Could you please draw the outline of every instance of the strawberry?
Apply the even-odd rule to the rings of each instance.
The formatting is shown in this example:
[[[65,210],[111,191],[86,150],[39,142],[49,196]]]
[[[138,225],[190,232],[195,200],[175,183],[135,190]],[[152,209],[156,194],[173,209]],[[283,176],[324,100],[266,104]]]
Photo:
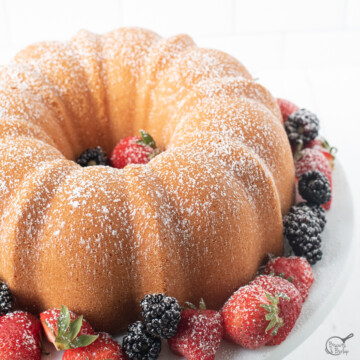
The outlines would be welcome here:
[[[77,349],[66,350],[63,356],[62,360],[122,360],[126,360],[125,355],[119,343],[114,340],[109,334],[103,333],[99,333],[97,339],[91,344],[85,347],[75,348]]]
[[[302,297],[303,303],[308,296],[310,288],[314,280],[313,272],[310,265],[306,259],[301,257],[292,256],[287,258],[285,257],[280,257],[271,259],[267,264],[264,270],[265,274],[276,275],[282,277],[291,281],[294,286],[298,289]]]
[[[146,132],[140,129],[141,137],[135,136],[130,136],[120,140],[113,150],[110,156],[110,162],[113,167],[120,169],[124,168],[127,164],[145,164],[149,162],[152,158],[159,154],[159,150],[156,146],[154,139]]]
[[[296,106],[296,105],[287,100],[281,98],[277,98],[277,102],[280,108],[284,123],[285,122],[286,122],[289,115],[300,109]]]
[[[40,319],[46,336],[49,342],[53,343],[57,350],[63,350],[86,346],[95,341],[97,337],[94,333],[94,331],[89,323],[81,317],[68,310],[67,306],[62,306],[61,309],[56,309],[48,310],[40,314]]]
[[[211,360],[215,359],[215,355],[220,345],[221,340],[223,336],[223,320],[221,315],[218,311],[206,309],[203,302],[201,302],[199,309],[194,308],[182,310],[181,318],[176,335],[168,340],[169,348],[176,354],[185,357],[190,360]]]
[[[255,284],[242,287],[233,294],[223,307],[221,311],[224,321],[225,337],[231,340],[245,348],[252,349],[258,348],[270,342],[273,336],[277,334],[279,329],[283,326],[284,321],[279,315],[280,311],[279,304],[280,297],[290,300],[285,294],[277,294],[273,296],[262,287]]]
[[[326,139],[322,138],[317,138],[304,145],[304,148],[310,148],[318,150],[322,152],[329,162],[332,170],[334,167],[335,153],[336,155],[337,150],[336,148],[331,146]]]
[[[280,310],[279,315],[283,320],[283,326],[279,328],[278,332],[268,341],[266,345],[277,345],[284,341],[294,326],[301,312],[303,301],[300,293],[296,287],[289,281],[277,276],[262,275],[254,279],[250,284],[260,286],[267,292],[274,296],[281,293],[285,294],[287,298],[279,297],[279,308]]]
[[[295,163],[295,176],[298,178],[303,174],[309,171],[317,170],[325,175],[328,179],[330,184],[330,188],[332,189],[332,170],[330,165],[327,159],[323,153],[315,148],[306,148],[302,150],[296,150],[294,155]],[[324,209],[329,210],[330,208],[332,199],[324,205],[322,205]]]
[[[21,311],[16,311],[0,317],[0,360],[41,360],[41,349],[40,345],[41,341],[41,325],[39,320],[29,313]]]

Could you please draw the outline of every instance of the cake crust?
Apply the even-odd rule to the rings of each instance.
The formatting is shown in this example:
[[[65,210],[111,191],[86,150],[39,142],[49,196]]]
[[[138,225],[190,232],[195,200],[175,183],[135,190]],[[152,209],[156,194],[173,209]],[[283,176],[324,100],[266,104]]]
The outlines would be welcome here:
[[[209,308],[220,308],[234,291],[251,280],[267,254],[281,255],[283,251],[282,214],[287,212],[293,201],[294,169],[291,151],[276,101],[264,87],[254,81],[243,65],[231,56],[219,51],[198,48],[188,36],[180,35],[165,39],[150,31],[136,28],[121,28],[101,36],[82,30],[69,42],[46,42],[33,45],[21,51],[10,65],[0,67],[0,278],[9,284],[20,308],[38,312],[63,305],[82,315],[98,330],[118,332],[139,316],[138,302],[148,293],[163,292],[178,299],[181,304],[187,301],[196,303],[203,297]],[[73,161],[85,149],[100,145],[109,153],[120,138],[136,134],[142,128],[153,135],[163,152],[146,165],[130,165],[121,170],[103,166],[82,168]]]

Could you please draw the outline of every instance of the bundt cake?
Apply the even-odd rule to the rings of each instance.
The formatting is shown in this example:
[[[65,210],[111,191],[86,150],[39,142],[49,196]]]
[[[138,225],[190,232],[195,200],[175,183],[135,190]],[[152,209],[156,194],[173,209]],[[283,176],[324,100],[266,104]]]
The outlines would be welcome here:
[[[196,47],[186,34],[163,39],[153,32],[136,28],[123,28],[103,35],[80,31],[70,42],[45,42],[33,45],[20,52],[11,64],[0,68],[0,278],[9,284],[20,308],[37,312],[65,304],[73,311],[83,314],[97,329],[118,332],[138,316],[138,303],[147,293],[162,292],[175,297],[182,303],[187,300],[197,304],[202,296],[210,308],[220,308],[235,289],[251,280],[267,253],[281,254],[283,250],[282,215],[289,210],[293,199],[294,170],[291,150],[284,130],[278,105],[270,93],[253,79],[241,63],[223,52]],[[109,153],[120,138],[138,133],[140,128],[150,132],[163,152],[146,165],[130,165],[121,170],[106,166],[80,167],[74,160],[86,149],[100,145]]]

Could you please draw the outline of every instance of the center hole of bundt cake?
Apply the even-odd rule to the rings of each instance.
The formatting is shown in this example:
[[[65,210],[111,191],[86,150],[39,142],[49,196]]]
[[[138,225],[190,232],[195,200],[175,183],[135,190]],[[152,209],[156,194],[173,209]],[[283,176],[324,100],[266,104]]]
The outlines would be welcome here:
[[[112,150],[108,153],[105,152],[103,148],[99,145],[95,147],[89,147],[78,156],[76,161],[80,166],[84,167],[100,165],[105,166],[110,166],[116,168],[121,169],[130,164],[146,164],[152,159],[160,153],[160,149],[158,148],[154,139],[146,130],[140,130],[138,136],[129,136],[121,138]]]

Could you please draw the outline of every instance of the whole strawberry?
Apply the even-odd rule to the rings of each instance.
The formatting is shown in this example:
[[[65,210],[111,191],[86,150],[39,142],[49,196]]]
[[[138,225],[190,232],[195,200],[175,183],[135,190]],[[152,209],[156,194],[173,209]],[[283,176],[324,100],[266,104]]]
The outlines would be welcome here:
[[[335,168],[334,167],[335,155],[337,151],[337,149],[336,148],[331,146],[327,140],[323,138],[317,138],[304,145],[304,148],[310,148],[318,150],[322,152],[329,162],[331,169]]]
[[[327,159],[324,154],[320,151],[314,148],[304,148],[306,149],[296,151],[294,156],[295,162],[295,176],[298,178],[306,172],[311,171],[317,170],[321,173],[325,175],[329,182],[331,190],[332,188],[332,170],[330,165]],[[330,209],[332,198],[326,204],[322,205],[326,210]]]
[[[221,315],[218,311],[206,309],[203,302],[201,301],[199,309],[186,309],[182,311],[181,318],[176,335],[168,340],[169,347],[175,354],[186,357],[189,360],[211,360],[215,359],[215,355],[220,345],[221,340],[223,336],[223,320]]]
[[[80,316],[79,316],[69,310],[65,305],[60,309],[56,309],[48,310],[40,314],[40,319],[46,336],[49,342],[53,343],[57,350],[61,350],[72,349],[89,345],[97,339],[97,335],[94,335],[94,331],[89,323]]]
[[[225,304],[221,311],[224,321],[225,337],[231,340],[245,348],[252,349],[256,349],[269,343],[273,337],[277,334],[279,329],[284,325],[284,320],[279,316],[280,311],[279,302],[280,297],[289,298],[284,294],[278,294],[274,297],[262,287],[256,284],[253,284],[242,287],[236,291]]]
[[[309,263],[305,258],[301,257],[292,256],[287,258],[285,257],[278,257],[270,260],[267,264],[264,270],[265,274],[275,275],[282,277],[291,281],[294,286],[298,289],[302,297],[303,303],[308,296],[309,292],[314,280],[313,272]]]
[[[121,169],[130,164],[145,164],[149,162],[152,158],[159,154],[159,150],[156,146],[154,139],[146,132],[140,129],[141,137],[134,136],[130,136],[120,140],[113,150],[110,156],[110,162],[112,166],[116,168]]]
[[[260,286],[267,292],[274,296],[278,294],[285,294],[287,298],[280,297],[278,306],[280,310],[279,315],[283,321],[283,326],[280,327],[276,335],[275,335],[268,341],[266,345],[277,345],[284,341],[294,326],[300,314],[302,307],[302,303],[303,303],[301,295],[297,288],[289,281],[277,276],[261,275],[254,279],[250,284]]]
[[[85,347],[78,348],[70,350],[66,350],[63,356],[62,360],[122,360],[126,360],[125,355],[119,343],[116,342],[109,334],[103,333],[99,333],[97,339],[91,344]]]
[[[284,123],[285,122],[286,122],[288,118],[288,116],[299,110],[298,106],[297,106],[291,102],[285,99],[279,98],[277,98],[277,102],[280,108]]]
[[[16,311],[0,317],[0,360],[41,360],[41,348],[40,344],[41,336],[41,325],[39,320],[29,313],[21,311]]]

